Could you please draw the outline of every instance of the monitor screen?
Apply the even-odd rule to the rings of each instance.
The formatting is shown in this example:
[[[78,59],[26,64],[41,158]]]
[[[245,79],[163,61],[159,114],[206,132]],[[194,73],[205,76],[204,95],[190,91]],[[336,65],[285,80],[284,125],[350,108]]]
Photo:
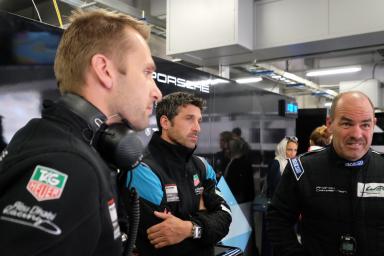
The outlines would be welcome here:
[[[282,99],[278,101],[279,107],[278,106],[279,111],[279,115],[281,116],[297,118],[298,114],[298,103],[293,100]]]
[[[55,54],[63,30],[59,28],[10,13],[0,11],[0,65],[5,65],[9,66],[16,65],[53,65]]]

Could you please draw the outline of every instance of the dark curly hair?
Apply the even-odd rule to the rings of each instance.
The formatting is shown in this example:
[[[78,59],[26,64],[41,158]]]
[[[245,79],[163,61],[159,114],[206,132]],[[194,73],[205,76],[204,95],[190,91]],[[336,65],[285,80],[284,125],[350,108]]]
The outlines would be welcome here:
[[[179,113],[179,107],[189,105],[193,105],[197,107],[202,111],[205,103],[202,99],[191,94],[183,92],[175,92],[177,93],[172,93],[165,96],[163,98],[156,106],[156,119],[159,130],[161,133],[162,129],[160,123],[160,119],[163,115],[167,117],[171,122],[175,116]]]

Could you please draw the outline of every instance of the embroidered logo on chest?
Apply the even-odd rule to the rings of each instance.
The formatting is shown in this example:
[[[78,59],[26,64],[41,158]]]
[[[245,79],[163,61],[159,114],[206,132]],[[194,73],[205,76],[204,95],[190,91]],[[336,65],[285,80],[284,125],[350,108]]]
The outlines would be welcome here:
[[[325,193],[335,193],[346,194],[349,192],[347,191],[342,189],[336,188],[332,186],[316,186],[315,190],[316,192]]]
[[[199,195],[202,194],[202,193],[204,189],[201,185],[201,184],[198,174],[194,174],[193,177],[193,182],[195,189],[194,188],[195,192],[195,195]]]
[[[199,185],[200,183],[199,177],[196,173],[194,176],[193,174],[193,182],[195,187]]]

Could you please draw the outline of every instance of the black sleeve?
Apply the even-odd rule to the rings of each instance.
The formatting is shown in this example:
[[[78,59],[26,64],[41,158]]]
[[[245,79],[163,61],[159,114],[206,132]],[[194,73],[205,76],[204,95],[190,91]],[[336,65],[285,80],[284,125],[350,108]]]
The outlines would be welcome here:
[[[298,220],[300,211],[298,183],[289,164],[288,164],[283,174],[280,182],[276,190],[271,203],[268,209],[267,216],[267,229],[268,237],[272,244],[275,255],[284,256],[289,256],[306,255],[302,245],[298,242],[294,227]]]
[[[280,171],[280,165],[278,161],[277,160],[273,160],[269,169],[267,176],[267,196],[270,198],[272,198],[278,184],[279,184],[281,176]]]
[[[92,255],[98,245],[101,234],[100,207],[100,194],[99,183],[91,165],[80,157],[70,153],[47,153],[40,156],[35,156],[31,159],[24,159],[8,168],[13,171],[18,171],[23,174],[12,180],[12,183],[0,197],[0,249],[1,255],[50,255],[61,256],[68,255],[81,256]],[[0,179],[5,178],[0,175]]]
[[[202,227],[202,237],[200,241],[205,244],[214,244],[218,242],[228,233],[232,218],[229,206],[227,204],[221,195],[217,188],[214,180],[206,180],[204,183],[204,189],[203,196],[205,205],[207,209],[206,211],[200,211],[192,216],[192,220]]]

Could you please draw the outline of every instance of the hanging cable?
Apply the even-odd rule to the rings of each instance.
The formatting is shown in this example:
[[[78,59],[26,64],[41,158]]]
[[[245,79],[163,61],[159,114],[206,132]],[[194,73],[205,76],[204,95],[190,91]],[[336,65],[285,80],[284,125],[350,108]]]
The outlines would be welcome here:
[[[40,22],[42,22],[42,20],[40,14],[36,5],[34,1],[35,0],[31,0],[35,9],[36,12],[38,16]]]
[[[63,28],[63,25],[61,16],[56,0],[52,0],[52,1],[54,5],[55,9],[59,24],[60,24],[60,28]]]

